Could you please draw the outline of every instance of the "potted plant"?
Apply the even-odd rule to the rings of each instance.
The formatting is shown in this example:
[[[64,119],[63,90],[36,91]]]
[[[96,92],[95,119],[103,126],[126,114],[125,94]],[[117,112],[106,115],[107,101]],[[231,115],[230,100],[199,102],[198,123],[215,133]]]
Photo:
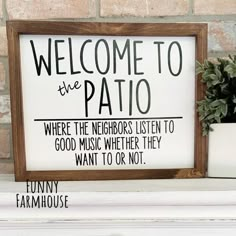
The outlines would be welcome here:
[[[218,58],[216,62],[212,62],[206,59],[203,64],[197,63],[197,73],[202,75],[202,82],[206,85],[205,98],[198,102],[198,111],[200,120],[202,123],[202,129],[203,135],[209,135],[208,169],[208,177],[236,177],[236,56],[230,56],[226,59],[222,59]]]

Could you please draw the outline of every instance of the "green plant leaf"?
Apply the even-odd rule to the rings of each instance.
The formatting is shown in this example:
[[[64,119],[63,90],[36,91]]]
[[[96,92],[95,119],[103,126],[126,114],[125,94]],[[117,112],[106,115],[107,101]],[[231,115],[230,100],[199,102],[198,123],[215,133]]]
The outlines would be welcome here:
[[[210,88],[212,87],[212,82],[210,81],[207,82],[207,87]]]
[[[221,121],[220,117],[215,117],[215,119],[217,123],[221,123]]]
[[[212,81],[212,85],[214,86],[221,83],[222,82],[217,79]]]
[[[215,113],[215,118],[219,118],[221,114],[221,109],[217,109]]]
[[[233,61],[233,57],[230,55],[227,56]]]
[[[216,100],[212,102],[209,104],[211,107],[216,107],[221,105],[222,103],[222,101],[220,100]]]
[[[203,133],[202,134],[203,136],[207,136],[208,134],[208,130],[203,129]]]
[[[204,114],[203,116],[200,116],[199,119],[201,121],[203,121],[205,118]]]
[[[218,80],[218,78],[215,74],[211,74],[207,76],[212,80]]]
[[[196,74],[199,74],[204,72],[204,67],[200,62],[196,61]]]
[[[210,81],[208,80],[212,78],[208,77],[212,74],[212,71],[207,69],[207,70],[204,71],[202,75],[202,78],[204,82]]]
[[[214,119],[215,118],[215,114],[211,114],[206,117],[208,121],[209,120]]]
[[[221,91],[223,94],[229,94],[230,93],[229,88],[229,84],[227,83],[220,85]]]
[[[202,105],[205,101],[206,100],[200,100],[196,102],[198,105]]]
[[[202,77],[201,82],[206,84],[204,100],[197,102],[197,109],[199,117],[201,121],[202,127],[202,134],[207,135],[211,129],[210,125],[214,123],[218,123],[222,122],[222,119],[225,118],[230,119],[233,114],[236,113],[236,54],[235,56],[231,56],[227,59],[217,58],[217,62],[212,62],[208,60],[204,60],[204,64],[197,63],[197,67],[199,67],[198,72],[200,72]]]
[[[215,66],[214,69],[214,71],[216,75],[218,78],[218,79],[222,78],[222,74],[218,68],[218,66]]]
[[[224,116],[226,116],[228,111],[228,106],[229,105],[225,104],[221,106],[221,111]]]
[[[224,70],[229,74],[231,78],[234,77],[236,77],[236,64],[232,63],[230,63],[230,64],[226,66]]]
[[[208,66],[210,65],[208,60],[204,60],[204,67],[206,68],[210,67]]]

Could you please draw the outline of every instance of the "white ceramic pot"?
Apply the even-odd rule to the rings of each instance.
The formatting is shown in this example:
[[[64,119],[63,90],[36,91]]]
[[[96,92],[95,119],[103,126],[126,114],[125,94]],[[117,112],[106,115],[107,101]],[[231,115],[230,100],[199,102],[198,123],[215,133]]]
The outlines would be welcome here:
[[[214,131],[209,132],[209,142],[208,163],[208,177],[219,177],[232,178],[236,178],[236,123],[221,123],[219,124],[214,124],[211,126]]]

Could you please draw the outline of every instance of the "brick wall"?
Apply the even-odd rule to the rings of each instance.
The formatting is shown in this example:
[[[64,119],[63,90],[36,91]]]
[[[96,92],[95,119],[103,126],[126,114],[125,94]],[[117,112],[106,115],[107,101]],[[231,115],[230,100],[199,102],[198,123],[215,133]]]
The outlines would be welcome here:
[[[9,19],[39,19],[62,20],[85,21],[116,22],[205,22],[209,23],[208,51],[208,57],[223,57],[229,54],[236,54],[236,0],[142,0],[0,0],[0,174],[9,173],[13,173],[13,162],[11,136],[11,127],[10,108],[7,45],[5,22]]]

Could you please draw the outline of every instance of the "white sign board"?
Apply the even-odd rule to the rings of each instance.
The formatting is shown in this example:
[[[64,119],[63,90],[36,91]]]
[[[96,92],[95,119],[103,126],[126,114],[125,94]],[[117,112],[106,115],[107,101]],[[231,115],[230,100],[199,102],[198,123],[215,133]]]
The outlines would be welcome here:
[[[159,36],[109,35],[39,34],[19,34],[19,46],[23,113],[26,171],[112,170],[149,169],[194,169],[195,159],[195,122],[196,84],[195,72],[196,54],[196,36]]]
[[[147,169],[170,168],[194,168],[194,141],[195,87],[195,37],[145,37],[73,36],[21,35],[20,40],[20,46],[23,94],[25,131],[27,164],[27,170],[47,170],[106,169],[139,168]]]

